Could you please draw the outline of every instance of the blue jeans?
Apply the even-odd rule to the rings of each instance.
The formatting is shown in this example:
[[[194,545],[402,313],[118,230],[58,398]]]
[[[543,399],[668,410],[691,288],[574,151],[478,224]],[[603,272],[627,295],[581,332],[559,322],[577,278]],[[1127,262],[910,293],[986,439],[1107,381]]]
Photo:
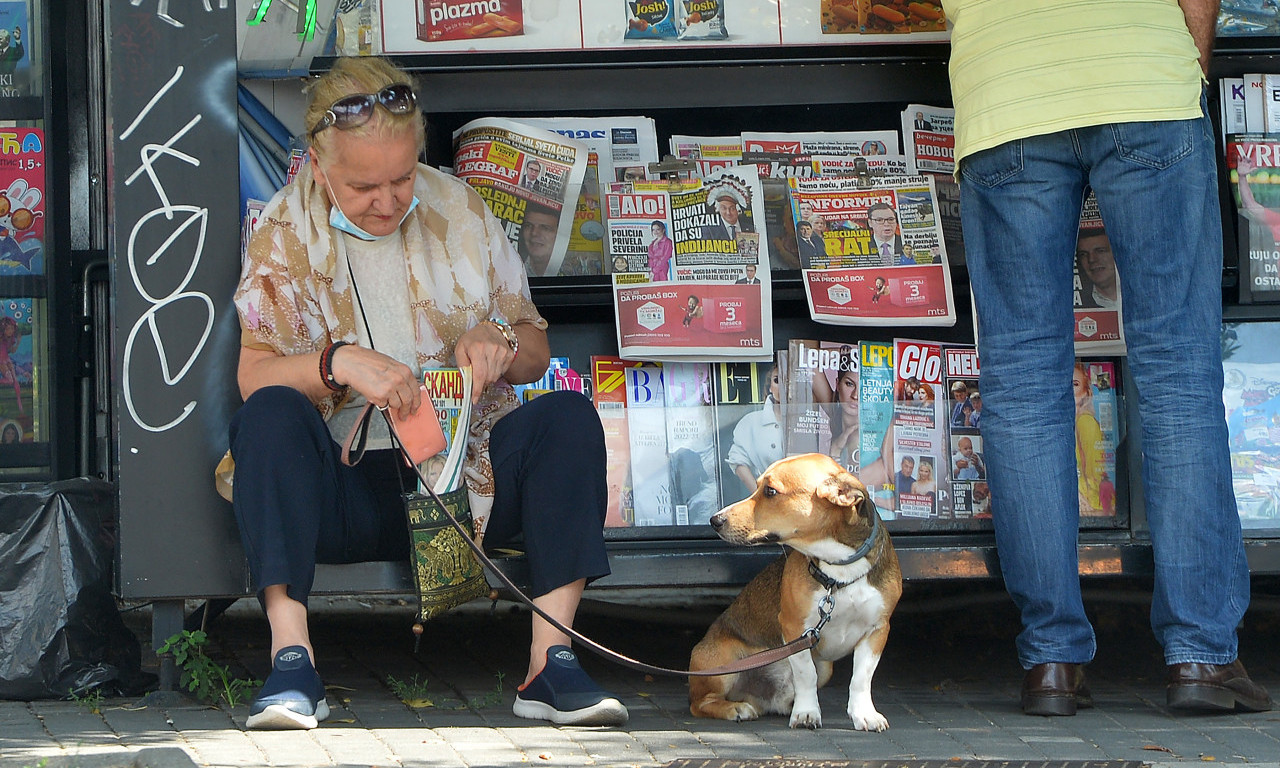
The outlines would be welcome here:
[[[1023,668],[1046,662],[1086,663],[1095,655],[1095,637],[1082,605],[1077,557],[1078,493],[1074,448],[1072,264],[1085,185],[1095,190],[1120,275],[1128,356],[1137,391],[1128,393],[1142,420],[1142,479],[1156,565],[1151,624],[1168,662],[1228,663],[1236,659],[1236,628],[1249,602],[1249,576],[1231,482],[1222,390],[1220,346],[1222,241],[1214,143],[1209,119],[1107,124],[1012,141],[965,158],[961,168],[963,228],[971,283],[977,309],[984,438],[999,558],[1006,585],[1025,626],[1016,643]]]

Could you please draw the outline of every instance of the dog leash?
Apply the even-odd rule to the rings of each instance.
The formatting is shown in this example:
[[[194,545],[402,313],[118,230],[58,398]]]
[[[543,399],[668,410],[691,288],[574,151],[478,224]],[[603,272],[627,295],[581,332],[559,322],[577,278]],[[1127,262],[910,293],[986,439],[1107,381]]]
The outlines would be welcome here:
[[[764,650],[716,667],[698,671],[673,669],[647,663],[617,652],[562,623],[533,602],[502,570],[497,567],[471,535],[453,516],[417,466],[413,464],[395,432],[394,427],[387,412],[379,409],[387,423],[389,431],[403,459],[411,466],[420,486],[445,513],[446,517],[484,567],[524,604],[553,627],[574,639],[596,655],[637,671],[652,674],[683,677],[689,676],[708,677],[739,673],[763,667],[814,647],[818,643],[821,630],[830,618],[834,601],[831,587],[819,607],[819,620],[814,627],[806,629],[799,637],[780,646]],[[364,452],[368,418],[374,406],[368,403],[344,444],[342,462],[349,464],[357,463]],[[415,632],[421,632],[421,625],[415,625]],[[353,449],[353,441],[359,444]]]

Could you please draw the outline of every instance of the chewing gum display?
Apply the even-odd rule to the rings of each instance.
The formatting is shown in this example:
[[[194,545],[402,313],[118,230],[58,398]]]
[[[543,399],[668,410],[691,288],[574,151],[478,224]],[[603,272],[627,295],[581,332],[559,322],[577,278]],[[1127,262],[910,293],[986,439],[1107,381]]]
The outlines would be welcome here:
[[[523,14],[521,0],[424,0],[419,0],[417,7],[417,38],[424,41],[459,40],[523,35]]]
[[[675,39],[678,34],[674,21],[675,13],[674,6],[682,0],[626,0],[628,23],[624,39]]]
[[[679,10],[684,11],[677,16],[678,38],[684,40],[726,39],[728,35],[724,17],[724,0],[678,0]]]

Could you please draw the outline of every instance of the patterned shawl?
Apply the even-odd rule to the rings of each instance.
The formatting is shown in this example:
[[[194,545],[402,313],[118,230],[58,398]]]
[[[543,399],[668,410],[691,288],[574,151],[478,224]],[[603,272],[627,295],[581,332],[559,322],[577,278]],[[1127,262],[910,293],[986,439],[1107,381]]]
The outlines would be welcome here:
[[[463,181],[420,164],[414,191],[421,202],[398,230],[408,262],[410,298],[419,364],[423,367],[454,367],[453,350],[462,333],[491,316],[513,323],[530,323],[544,330],[548,325],[532,303],[523,264],[480,196]],[[335,340],[357,343],[356,320],[344,239],[328,226],[330,200],[307,166],[267,204],[252,236],[235,301],[242,322],[242,345],[286,355],[316,352]],[[493,474],[488,455],[491,426],[519,404],[510,386],[501,382],[487,389],[473,411],[467,446],[466,478],[478,537],[484,530],[494,501]],[[336,393],[316,405],[326,420],[345,402],[344,393]]]

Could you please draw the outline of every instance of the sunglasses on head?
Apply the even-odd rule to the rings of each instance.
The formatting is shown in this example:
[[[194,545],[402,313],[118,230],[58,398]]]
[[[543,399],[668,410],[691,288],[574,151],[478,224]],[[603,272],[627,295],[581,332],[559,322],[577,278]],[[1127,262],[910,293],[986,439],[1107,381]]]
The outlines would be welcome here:
[[[372,94],[355,94],[344,97],[335,101],[316,125],[309,133],[312,137],[329,127],[334,126],[344,130],[364,125],[372,118],[376,106],[380,105],[393,115],[404,115],[409,113],[416,107],[416,99],[411,86],[406,84],[392,84]]]

